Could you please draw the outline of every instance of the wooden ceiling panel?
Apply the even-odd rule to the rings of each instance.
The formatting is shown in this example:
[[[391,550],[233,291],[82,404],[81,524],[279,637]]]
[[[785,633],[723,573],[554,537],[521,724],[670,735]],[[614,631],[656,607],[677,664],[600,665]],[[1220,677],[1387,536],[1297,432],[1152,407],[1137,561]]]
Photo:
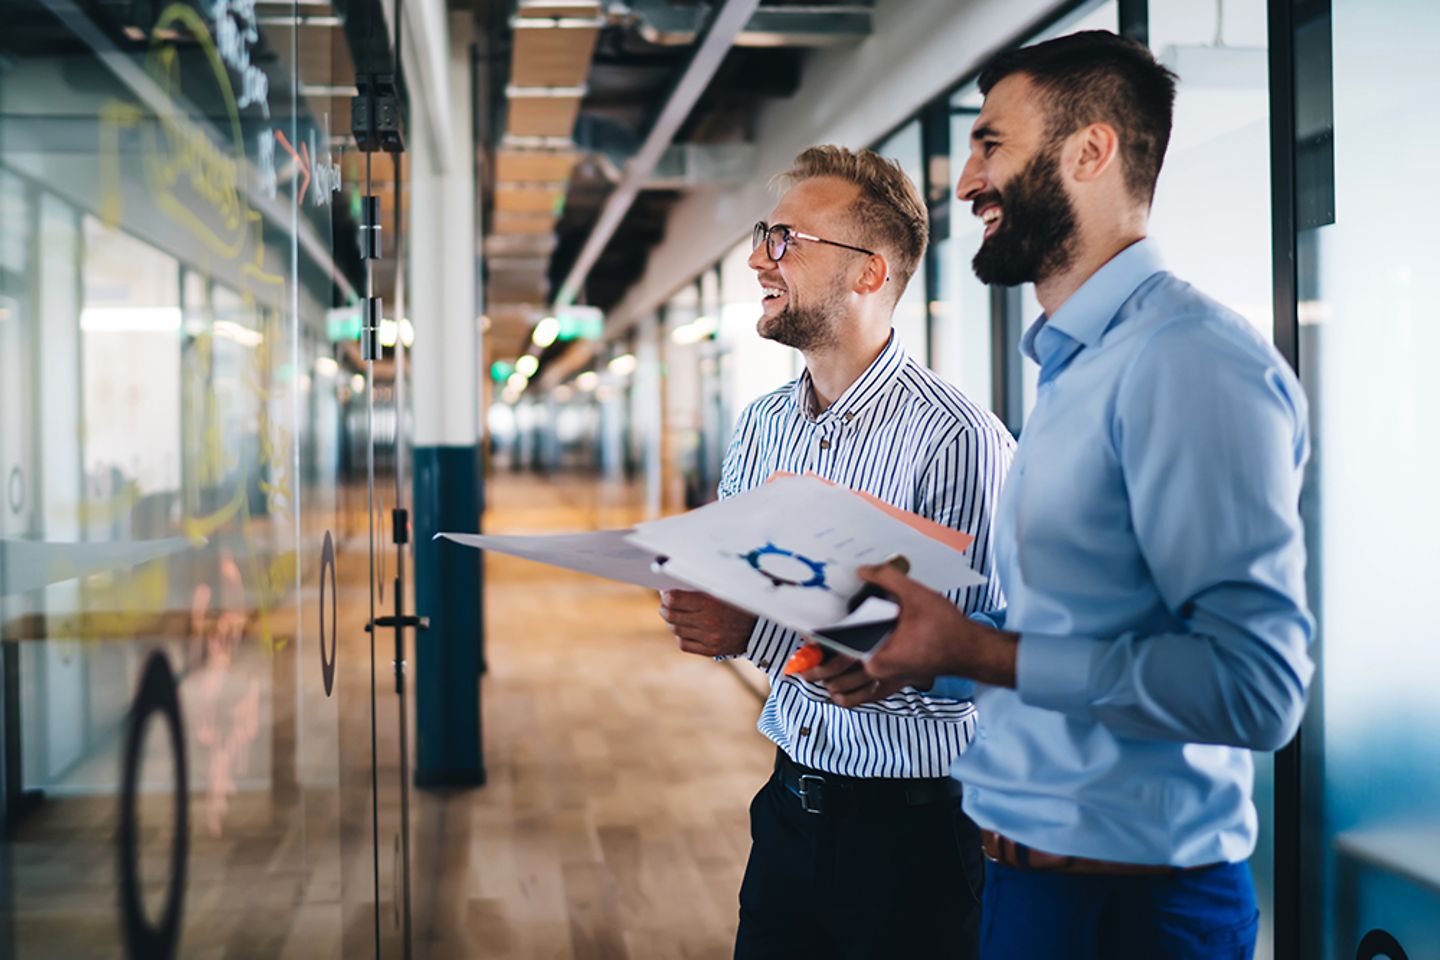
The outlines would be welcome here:
[[[536,182],[557,183],[567,181],[578,156],[572,152],[501,150],[496,153],[496,178],[497,183],[518,182]]]
[[[543,136],[569,138],[573,132],[580,105],[579,97],[519,97],[510,99],[507,132],[517,136]]]
[[[494,209],[499,213],[543,213],[557,215],[564,200],[564,192],[559,190],[537,189],[514,189],[498,188],[494,194]]]
[[[595,19],[599,17],[601,4],[592,0],[591,2],[559,0],[521,0],[516,13],[519,18],[540,18],[557,19],[562,18],[585,19]]]
[[[549,286],[543,273],[527,273],[518,275],[498,274],[490,276],[486,289],[488,302],[496,303],[508,302],[531,303],[544,303],[548,298]]]
[[[553,233],[555,219],[553,215],[543,215],[496,212],[493,219],[493,232],[497,234],[546,235]]]
[[[519,87],[578,87],[586,83],[599,28],[539,28],[541,29],[515,29],[510,83]]]

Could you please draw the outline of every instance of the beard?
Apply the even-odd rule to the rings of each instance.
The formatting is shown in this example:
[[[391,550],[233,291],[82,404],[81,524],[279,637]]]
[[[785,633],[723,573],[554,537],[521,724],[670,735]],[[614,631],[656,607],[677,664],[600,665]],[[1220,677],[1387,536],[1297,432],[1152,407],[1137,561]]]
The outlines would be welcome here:
[[[993,234],[984,239],[972,262],[974,273],[983,283],[1013,286],[1029,282],[1040,282],[1069,266],[1074,259],[1077,227],[1074,208],[1059,176],[1058,150],[1056,146],[1044,148],[1000,190],[975,199],[976,207],[991,199],[1000,201],[1002,214],[999,225]]]
[[[762,316],[757,324],[757,331],[761,337],[803,351],[834,345],[838,339],[837,321],[844,313],[845,290],[838,285],[826,291],[814,303],[796,304],[793,289],[788,290],[790,301],[783,311],[772,317]]]

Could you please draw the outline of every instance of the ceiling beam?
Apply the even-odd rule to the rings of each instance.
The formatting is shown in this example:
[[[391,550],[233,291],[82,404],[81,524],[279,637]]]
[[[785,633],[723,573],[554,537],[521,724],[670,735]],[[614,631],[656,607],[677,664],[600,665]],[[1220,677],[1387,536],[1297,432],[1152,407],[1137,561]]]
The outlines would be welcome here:
[[[574,302],[592,268],[696,102],[703,94],[727,53],[758,7],[760,0],[728,0],[715,16],[678,83],[640,149],[626,165],[620,183],[612,193],[555,298],[556,307],[564,307]]]

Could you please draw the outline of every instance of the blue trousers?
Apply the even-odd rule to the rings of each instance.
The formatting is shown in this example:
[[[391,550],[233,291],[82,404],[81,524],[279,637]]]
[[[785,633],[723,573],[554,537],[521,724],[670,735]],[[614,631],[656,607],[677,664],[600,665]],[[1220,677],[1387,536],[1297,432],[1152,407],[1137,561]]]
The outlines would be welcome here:
[[[987,861],[983,896],[981,960],[1250,960],[1254,951],[1259,917],[1250,871],[1246,862],[1158,876],[1128,877],[1085,876],[1018,869]]]

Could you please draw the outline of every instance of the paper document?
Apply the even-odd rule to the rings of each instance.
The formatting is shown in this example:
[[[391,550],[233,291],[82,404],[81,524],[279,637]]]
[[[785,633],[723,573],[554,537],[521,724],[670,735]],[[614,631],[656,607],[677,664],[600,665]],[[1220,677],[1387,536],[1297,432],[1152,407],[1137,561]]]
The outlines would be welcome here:
[[[686,584],[670,576],[651,570],[657,555],[629,542],[626,537],[634,531],[630,528],[589,532],[540,535],[494,535],[438,533],[436,539],[444,538],[465,546],[502,553],[563,568],[658,590],[689,589]]]
[[[638,525],[628,540],[654,555],[669,557],[664,572],[722,600],[808,635],[837,626],[847,618],[847,602],[864,586],[854,572],[858,566],[881,563],[892,554],[903,554],[910,563],[910,576],[933,590],[946,591],[981,584],[984,579],[972,570],[965,555],[850,491],[811,477],[782,477],[746,493],[678,516]]]

